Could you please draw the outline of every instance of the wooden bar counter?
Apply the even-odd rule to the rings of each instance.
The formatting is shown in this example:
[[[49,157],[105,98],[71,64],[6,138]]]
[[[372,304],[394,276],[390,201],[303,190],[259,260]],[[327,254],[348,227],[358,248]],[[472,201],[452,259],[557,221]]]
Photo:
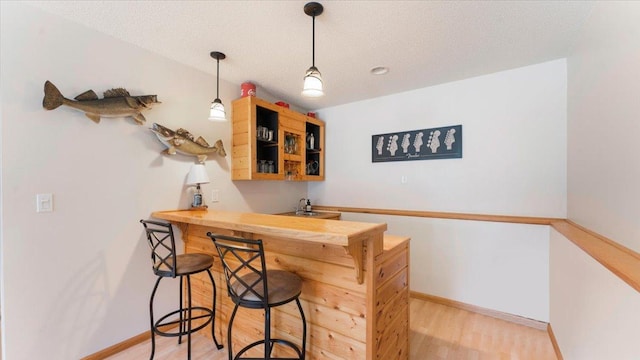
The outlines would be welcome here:
[[[308,324],[307,359],[341,359],[392,360],[409,359],[409,238],[384,234],[387,227],[385,223],[368,223],[298,217],[208,210],[204,211],[177,210],[153,212],[152,217],[169,221],[182,230],[186,252],[204,252],[215,256],[213,272],[218,292],[216,330],[217,338],[226,340],[228,318],[234,306],[228,296],[220,262],[211,239],[205,235],[209,232],[263,240],[268,268],[288,270],[297,274],[303,279],[302,302]],[[263,314],[258,310],[240,309],[234,323],[234,349],[239,349],[248,342],[263,337]],[[301,334],[300,317],[293,303],[272,310],[272,334],[299,343]],[[194,303],[210,303],[212,294],[202,278],[194,278]]]

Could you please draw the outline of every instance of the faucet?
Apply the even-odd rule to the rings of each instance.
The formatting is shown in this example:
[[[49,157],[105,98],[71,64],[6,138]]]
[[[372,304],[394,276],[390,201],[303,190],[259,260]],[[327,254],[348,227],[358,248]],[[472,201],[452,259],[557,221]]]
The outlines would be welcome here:
[[[298,203],[298,205],[296,209],[296,215],[300,214],[301,212],[305,212],[305,208],[307,200],[306,198],[301,198]]]

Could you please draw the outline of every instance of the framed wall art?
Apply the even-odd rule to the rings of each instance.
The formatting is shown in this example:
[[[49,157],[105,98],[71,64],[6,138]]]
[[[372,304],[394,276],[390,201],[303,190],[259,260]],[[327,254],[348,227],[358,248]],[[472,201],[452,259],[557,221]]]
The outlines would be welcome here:
[[[384,134],[372,135],[372,162],[445,159],[456,158],[462,158],[462,125],[408,131],[404,131]]]

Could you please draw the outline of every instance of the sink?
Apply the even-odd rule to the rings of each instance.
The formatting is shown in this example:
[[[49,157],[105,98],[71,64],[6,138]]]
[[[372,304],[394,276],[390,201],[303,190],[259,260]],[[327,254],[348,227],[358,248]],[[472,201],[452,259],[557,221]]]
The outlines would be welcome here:
[[[315,216],[320,215],[320,213],[311,211],[313,212],[301,212],[294,214],[297,216]]]
[[[277,215],[296,216],[309,217],[316,216],[320,216],[324,214],[320,212],[311,211],[313,212],[305,212],[301,211],[297,212],[291,211],[292,212],[282,213],[281,213]]]
[[[335,212],[319,211],[306,212],[300,211],[297,214],[294,210],[289,212],[276,214],[277,215],[291,216],[300,217],[304,217],[321,219],[338,220],[340,219],[340,213]]]

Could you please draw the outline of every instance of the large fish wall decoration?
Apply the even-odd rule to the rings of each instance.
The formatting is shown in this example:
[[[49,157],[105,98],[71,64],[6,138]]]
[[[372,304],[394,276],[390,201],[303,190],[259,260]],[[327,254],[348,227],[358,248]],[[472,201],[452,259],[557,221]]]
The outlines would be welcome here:
[[[226,154],[222,140],[217,140],[214,146],[210,146],[205,139],[201,136],[194,140],[194,136],[186,130],[181,128],[175,131],[154,122],[152,129],[159,141],[168,147],[163,152],[164,154],[173,155],[177,152],[189,156],[196,156],[200,163],[204,162],[207,158],[207,154],[215,153],[225,158]]]
[[[157,99],[157,95],[153,95],[131,96],[127,90],[122,88],[111,89],[104,92],[104,98],[100,99],[93,90],[89,90],[75,97],[75,100],[65,98],[52,82],[46,81],[44,87],[44,92],[43,107],[48,110],[52,110],[64,105],[84,112],[87,117],[97,123],[99,123],[102,117],[132,117],[138,125],[142,125],[146,121],[145,117],[141,114],[142,110],[149,109],[155,104],[161,103]]]

